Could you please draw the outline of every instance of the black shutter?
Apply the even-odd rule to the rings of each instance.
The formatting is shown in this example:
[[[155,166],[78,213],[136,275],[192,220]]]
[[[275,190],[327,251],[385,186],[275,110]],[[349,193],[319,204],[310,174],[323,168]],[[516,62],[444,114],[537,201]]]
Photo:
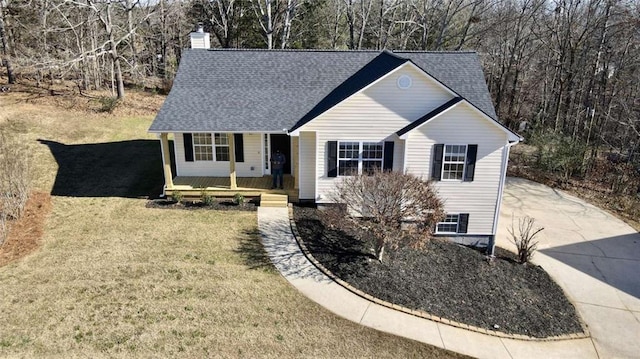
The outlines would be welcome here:
[[[469,218],[469,214],[467,213],[461,213],[460,215],[459,213],[458,226],[458,233],[467,233],[468,224]]]
[[[443,160],[444,144],[436,144],[434,146],[432,166],[432,175],[431,177],[433,180],[440,181],[441,179],[442,166]]]
[[[185,157],[185,161],[189,162],[193,162],[194,160],[193,145],[192,133],[184,133],[183,135],[184,149]]]
[[[389,172],[393,171],[394,143],[393,141],[385,141],[384,146],[383,168],[384,172]]]
[[[466,166],[464,177],[464,181],[474,181],[475,164],[477,155],[477,149],[478,145],[472,144],[473,145],[468,145],[466,159]]]
[[[328,141],[328,169],[327,176],[330,177],[337,177],[338,172],[337,165],[337,141]]]
[[[234,136],[235,150],[234,148],[235,157],[235,161],[238,162],[244,162],[244,149],[243,138],[243,134],[239,133],[235,133]]]

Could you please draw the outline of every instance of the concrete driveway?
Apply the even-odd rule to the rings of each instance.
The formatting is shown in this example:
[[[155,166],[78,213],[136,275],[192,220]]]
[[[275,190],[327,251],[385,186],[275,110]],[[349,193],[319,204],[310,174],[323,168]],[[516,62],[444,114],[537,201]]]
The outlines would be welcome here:
[[[539,235],[538,251],[534,257],[534,262],[542,266],[565,291],[588,326],[596,349],[600,358],[640,358],[640,234],[620,220],[605,211],[565,193],[537,183],[517,178],[508,178],[501,209],[497,245],[507,248],[514,246],[509,242],[507,229],[511,224],[514,215],[516,229],[518,218],[527,215],[535,218],[537,223],[546,229]]]

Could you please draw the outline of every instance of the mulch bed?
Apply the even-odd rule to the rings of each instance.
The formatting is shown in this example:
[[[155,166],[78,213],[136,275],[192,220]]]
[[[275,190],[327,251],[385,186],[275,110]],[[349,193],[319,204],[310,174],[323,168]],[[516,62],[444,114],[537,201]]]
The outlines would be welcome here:
[[[515,255],[501,248],[497,248],[497,257],[490,263],[486,256],[477,250],[442,240],[432,240],[423,251],[410,249],[387,250],[382,263],[374,259],[366,235],[342,232],[323,227],[316,208],[294,207],[294,217],[299,233],[312,255],[335,275],[360,290],[380,299],[412,309],[419,310],[448,319],[486,329],[541,338],[565,334],[578,333],[583,331],[575,310],[560,288],[541,267],[529,264],[523,265],[515,262]]]
[[[40,242],[43,235],[45,223],[46,219],[52,208],[51,197],[48,193],[38,192],[32,192],[25,206],[24,214],[18,220],[10,221],[8,235],[5,241],[0,248],[0,267],[17,260],[33,252],[40,246]]]
[[[176,209],[194,210],[201,209],[228,211],[257,211],[257,207],[255,202],[249,201],[243,204],[239,205],[230,200],[217,200],[209,206],[199,201],[187,201],[179,202],[163,199],[158,199],[156,200],[149,200],[146,205],[147,208]]]

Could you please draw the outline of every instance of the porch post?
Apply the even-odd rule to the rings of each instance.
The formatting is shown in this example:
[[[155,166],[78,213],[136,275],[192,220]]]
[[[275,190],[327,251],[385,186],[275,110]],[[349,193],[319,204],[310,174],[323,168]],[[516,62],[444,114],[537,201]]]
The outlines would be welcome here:
[[[165,189],[169,189],[173,188],[172,174],[171,169],[171,163],[168,138],[168,133],[161,133],[160,137],[161,141],[161,148],[162,154],[164,175],[165,181]]]
[[[227,133],[227,136],[229,145],[230,179],[230,189],[237,189],[236,167],[235,158],[235,142],[233,133]]]

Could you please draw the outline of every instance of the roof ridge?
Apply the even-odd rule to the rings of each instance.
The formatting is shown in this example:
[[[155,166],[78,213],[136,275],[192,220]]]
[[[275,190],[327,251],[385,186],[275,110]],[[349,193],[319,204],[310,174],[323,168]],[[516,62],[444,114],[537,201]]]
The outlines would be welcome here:
[[[189,50],[203,50],[215,52],[324,52],[331,53],[329,52],[344,53],[379,53],[383,52],[382,50],[362,49],[364,50],[332,49],[276,49],[254,48],[210,48],[208,49],[186,49]]]
[[[358,49],[354,50],[348,49],[276,49],[254,48],[210,48],[208,49],[184,49],[188,50],[218,52],[289,52],[293,53],[298,52],[311,52],[334,53],[386,53],[398,57],[398,53],[432,54],[476,54],[479,52],[472,50],[461,50],[457,51],[453,50],[438,51],[430,50],[411,50],[387,49],[387,48],[379,50],[373,49]]]
[[[431,54],[476,54],[479,53],[475,50],[444,50],[440,51],[432,50],[396,50],[397,53],[411,53],[422,54],[426,53]]]

